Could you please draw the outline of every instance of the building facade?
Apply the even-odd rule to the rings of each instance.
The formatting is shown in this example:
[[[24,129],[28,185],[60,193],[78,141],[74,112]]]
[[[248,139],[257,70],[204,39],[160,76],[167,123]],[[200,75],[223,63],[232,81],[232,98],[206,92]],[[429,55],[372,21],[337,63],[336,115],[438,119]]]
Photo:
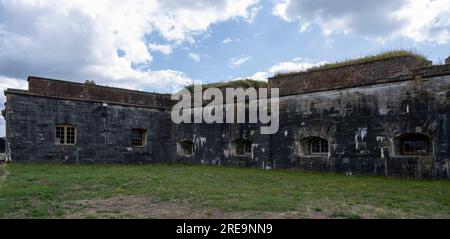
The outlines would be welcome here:
[[[34,77],[28,77],[28,90],[9,89],[5,91],[7,101],[4,113],[6,120],[6,145],[7,157],[13,161],[32,162],[55,161],[73,163],[109,162],[120,163],[145,163],[174,162],[241,166],[265,168],[295,168],[304,170],[334,172],[349,174],[379,175],[424,178],[449,178],[450,156],[449,140],[450,136],[450,64],[431,65],[429,61],[412,56],[401,56],[369,61],[347,65],[276,76],[268,80],[269,88],[279,88],[280,118],[279,132],[271,135],[260,134],[260,125],[247,123],[241,124],[174,124],[170,116],[172,107],[175,103],[168,94],[156,94],[95,85],[91,82],[77,83]]]
[[[0,154],[4,154],[5,152],[5,147],[6,143],[5,145],[5,140],[4,138],[0,138]]]

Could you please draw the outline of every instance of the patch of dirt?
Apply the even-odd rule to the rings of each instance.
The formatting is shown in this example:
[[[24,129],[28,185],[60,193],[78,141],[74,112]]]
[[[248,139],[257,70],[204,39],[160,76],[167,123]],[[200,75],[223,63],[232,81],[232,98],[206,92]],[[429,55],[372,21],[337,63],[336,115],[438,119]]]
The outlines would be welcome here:
[[[117,196],[106,199],[95,199],[74,201],[65,205],[65,218],[146,218],[189,219],[244,219],[242,218],[259,219],[268,218],[272,219],[295,218],[300,217],[295,212],[287,213],[265,212],[243,212],[239,213],[233,212],[224,212],[218,209],[212,208],[200,208],[186,203],[164,202],[158,202],[149,197],[139,196]]]
[[[217,208],[207,208],[185,202],[163,202],[157,201],[150,197],[142,196],[128,196],[122,195],[104,199],[96,199],[73,201],[67,203],[63,205],[65,218],[146,218],[169,219],[294,219],[298,218],[321,219],[331,219],[364,218],[368,219],[381,218],[421,218],[421,216],[413,216],[404,211],[379,207],[372,205],[359,204],[357,205],[347,205],[344,207],[300,207],[294,210],[285,212],[266,212],[254,211],[232,212],[223,211]],[[430,218],[448,218],[447,216],[437,215]]]
[[[317,219],[325,219],[329,218],[336,219],[367,219],[390,218],[406,219],[411,218],[422,218],[417,215],[411,215],[404,211],[399,209],[386,208],[382,207],[378,207],[374,205],[357,204],[355,205],[342,205],[338,206],[334,205],[323,205],[321,210],[319,211],[307,209],[305,215],[306,218]]]

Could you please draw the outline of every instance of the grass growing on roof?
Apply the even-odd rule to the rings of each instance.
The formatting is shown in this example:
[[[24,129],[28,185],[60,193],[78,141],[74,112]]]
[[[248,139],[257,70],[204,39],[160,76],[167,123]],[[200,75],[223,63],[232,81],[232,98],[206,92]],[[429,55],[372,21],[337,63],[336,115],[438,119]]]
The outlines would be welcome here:
[[[364,56],[352,59],[336,62],[323,64],[315,67],[310,68],[304,71],[296,71],[284,73],[276,73],[274,77],[281,77],[303,72],[309,72],[318,71],[342,67],[366,63],[371,62],[384,60],[392,58],[410,56],[414,57],[419,60],[427,60],[426,57],[413,51],[409,50],[395,50],[391,51],[386,51],[379,54]]]
[[[225,82],[219,82],[215,83],[203,84],[202,87],[203,89],[212,88],[240,88],[238,87],[245,88],[252,88],[252,87],[257,89],[259,88],[263,88],[267,87],[267,82],[253,80],[251,79],[244,79],[242,80],[237,80]],[[191,92],[193,92],[194,88],[194,84],[184,87]]]

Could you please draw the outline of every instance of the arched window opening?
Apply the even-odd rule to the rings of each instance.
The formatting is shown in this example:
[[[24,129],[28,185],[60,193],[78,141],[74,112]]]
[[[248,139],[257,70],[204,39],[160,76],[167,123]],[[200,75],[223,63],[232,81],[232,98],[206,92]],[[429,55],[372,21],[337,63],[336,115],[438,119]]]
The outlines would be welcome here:
[[[241,138],[234,140],[232,143],[232,148],[236,156],[237,155],[248,155],[252,153],[252,148],[251,141],[250,141],[246,139]]]
[[[324,154],[328,153],[328,141],[325,140],[321,138],[319,138],[311,141],[311,154]]]
[[[423,134],[417,133],[407,133],[397,137],[396,142],[396,152],[401,155],[426,155],[431,153],[431,141],[429,137]]]
[[[316,155],[327,154],[329,150],[328,143],[328,141],[322,138],[318,137],[309,137],[301,141],[301,154],[308,155]]]
[[[194,145],[192,141],[186,140],[182,140],[182,141],[178,143],[178,147],[179,153],[181,156],[192,156],[193,152],[193,145]]]

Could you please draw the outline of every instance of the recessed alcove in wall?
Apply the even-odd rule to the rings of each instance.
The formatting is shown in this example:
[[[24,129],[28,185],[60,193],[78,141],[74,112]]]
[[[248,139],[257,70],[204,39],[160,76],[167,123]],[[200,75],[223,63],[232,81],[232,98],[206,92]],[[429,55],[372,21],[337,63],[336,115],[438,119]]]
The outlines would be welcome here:
[[[310,136],[304,138],[300,140],[300,144],[299,151],[300,155],[316,155],[318,156],[323,155],[327,155],[329,151],[329,147],[328,140],[325,139],[321,137],[315,136]]]
[[[237,156],[248,156],[252,154],[252,146],[251,141],[248,140],[244,138],[240,138],[233,140],[230,145],[230,151],[232,155]]]
[[[181,140],[181,141],[177,143],[177,151],[180,156],[192,156],[193,154],[193,145],[194,145],[193,141],[187,140]]]
[[[396,156],[418,156],[431,155],[432,151],[431,137],[421,133],[404,133],[394,138],[394,152]]]

